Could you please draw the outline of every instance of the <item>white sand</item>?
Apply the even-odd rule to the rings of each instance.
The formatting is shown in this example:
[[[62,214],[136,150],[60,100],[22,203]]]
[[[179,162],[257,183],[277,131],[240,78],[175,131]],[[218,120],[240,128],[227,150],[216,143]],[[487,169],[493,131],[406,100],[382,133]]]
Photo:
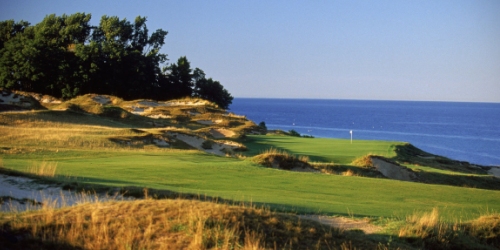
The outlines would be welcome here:
[[[167,133],[170,135],[175,137],[179,140],[180,140],[197,149],[209,153],[221,156],[225,156],[225,152],[221,151],[225,149],[227,150],[231,150],[240,147],[242,147],[242,145],[238,143],[230,141],[215,141],[213,145],[212,144],[212,149],[206,149],[202,148],[202,145],[205,140],[205,139],[197,136],[193,136],[179,133]]]
[[[231,137],[235,135],[236,134],[235,132],[228,129],[220,128],[216,129],[212,129],[210,130],[210,134],[215,138],[217,139]]]
[[[0,103],[5,104],[16,104],[20,102],[20,95],[16,95],[18,96],[16,98],[14,93],[13,93],[6,95],[5,96],[5,92],[2,92],[1,96],[0,94],[0,99],[4,102],[0,102]]]
[[[164,119],[168,119],[172,118],[172,116],[161,114],[157,114],[155,115],[151,115],[147,116],[147,117],[155,119],[160,119],[160,118]]]
[[[500,167],[493,167],[487,172],[490,174],[498,178],[500,178]]]
[[[153,101],[140,101],[137,103],[143,106],[151,107],[166,106],[165,104],[164,106],[164,104]]]
[[[109,97],[103,96],[97,95],[99,96],[95,96],[92,98],[94,101],[104,105],[105,104],[111,103],[111,99]]]
[[[382,159],[376,157],[372,157],[371,159],[374,167],[386,177],[392,179],[400,180],[405,181],[410,181],[415,180],[416,176],[413,172],[409,170],[404,167],[385,161]]]
[[[166,147],[170,146],[170,144],[164,140],[158,139],[153,139],[153,144],[154,142],[157,146],[162,147]]]
[[[69,206],[81,203],[87,202],[104,201],[114,199],[123,199],[123,196],[108,197],[104,195],[89,194],[85,194],[62,190],[62,188],[45,184],[40,184],[29,178],[25,177],[19,177],[0,174],[0,196],[6,197],[6,195],[15,199],[6,199],[0,206],[0,211],[23,211],[29,209],[37,209],[43,206],[55,207]],[[29,202],[19,202],[26,199],[36,202],[41,202],[43,205],[35,205]]]

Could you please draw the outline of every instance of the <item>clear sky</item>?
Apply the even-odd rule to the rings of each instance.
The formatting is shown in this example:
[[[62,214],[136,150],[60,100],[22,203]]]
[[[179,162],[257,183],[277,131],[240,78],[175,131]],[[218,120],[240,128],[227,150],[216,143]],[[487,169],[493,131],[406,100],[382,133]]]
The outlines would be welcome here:
[[[207,76],[219,81],[234,97],[318,98],[337,99],[410,100],[500,102],[500,0],[476,0],[362,1],[334,0],[302,1],[291,0],[255,1],[195,1],[125,0],[121,1],[101,0],[72,1],[64,0],[30,1],[24,0],[0,0],[0,20],[25,20],[35,24],[41,21],[46,15],[54,13],[58,15],[80,12],[92,13],[92,24],[98,24],[102,15],[116,16],[132,21],[137,16],[147,16],[147,25],[150,31],[161,28],[169,32],[163,49],[172,63],[182,56],[187,56],[193,68],[198,67],[204,70]]]

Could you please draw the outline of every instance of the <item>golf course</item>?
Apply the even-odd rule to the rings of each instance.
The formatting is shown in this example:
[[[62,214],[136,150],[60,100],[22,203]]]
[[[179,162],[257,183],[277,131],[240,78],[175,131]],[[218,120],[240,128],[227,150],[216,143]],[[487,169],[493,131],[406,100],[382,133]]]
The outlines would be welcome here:
[[[484,167],[456,161],[422,151],[405,142],[349,140],[303,137],[291,131],[270,131],[238,114],[232,114],[212,103],[199,99],[186,99],[164,102],[149,100],[125,101],[114,96],[85,95],[66,101],[56,101],[24,92],[11,93],[3,91],[1,105],[4,112],[0,112],[0,168],[2,175],[29,179],[32,187],[48,185],[70,192],[89,192],[95,196],[113,195],[128,199],[124,201],[81,201],[72,206],[48,206],[50,201],[27,197],[15,197],[12,190],[1,197],[3,211],[0,218],[4,248],[42,244],[45,248],[75,246],[86,248],[156,248],[165,242],[176,248],[221,249],[281,249],[428,248],[481,247],[485,249],[499,247],[500,181]],[[175,222],[155,231],[154,237],[145,236],[149,227],[156,224],[156,216],[163,216],[166,210],[175,212]],[[152,216],[149,222],[136,221],[135,237],[119,235],[127,225],[112,221],[116,213],[127,216],[126,223]],[[98,240],[99,245],[89,245],[89,237],[101,238],[103,230],[111,237],[124,237],[122,241]],[[171,238],[173,234],[182,236],[182,241],[158,241],[163,237]],[[110,225],[108,229],[93,229],[87,223]],[[82,220],[74,225],[64,220],[76,216]],[[350,227],[334,224],[339,220],[346,220],[345,225],[359,225]],[[20,209],[26,203],[35,204],[27,211]],[[55,233],[72,229],[72,234]],[[96,210],[105,213],[98,216]],[[66,215],[58,218],[58,212]],[[232,215],[224,215],[229,210]]]

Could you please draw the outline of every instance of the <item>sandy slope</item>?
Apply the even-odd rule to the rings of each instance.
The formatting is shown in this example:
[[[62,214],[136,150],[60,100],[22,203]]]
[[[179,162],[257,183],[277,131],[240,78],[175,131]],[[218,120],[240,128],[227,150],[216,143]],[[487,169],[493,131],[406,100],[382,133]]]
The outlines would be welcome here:
[[[64,190],[60,187],[37,183],[35,180],[25,177],[12,176],[0,174],[0,197],[4,200],[0,205],[0,211],[4,212],[13,211],[23,211],[29,209],[37,209],[44,206],[55,207],[69,206],[85,202],[100,201],[104,201],[112,199],[125,199],[121,196],[116,196],[112,197],[100,194],[78,193]]]

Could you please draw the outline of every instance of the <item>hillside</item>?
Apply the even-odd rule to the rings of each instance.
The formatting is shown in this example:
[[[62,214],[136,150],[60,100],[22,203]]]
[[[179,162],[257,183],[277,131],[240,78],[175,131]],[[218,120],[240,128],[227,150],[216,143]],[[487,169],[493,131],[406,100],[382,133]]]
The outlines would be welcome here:
[[[423,245],[448,248],[466,245],[472,248],[498,246],[499,221],[496,212],[500,209],[499,194],[500,180],[492,175],[494,169],[456,161],[422,151],[406,143],[377,141],[356,141],[355,147],[346,147],[347,140],[296,137],[271,134],[245,117],[230,113],[207,101],[193,98],[161,102],[150,100],[125,101],[113,96],[88,94],[66,101],[31,93],[2,91],[0,99],[0,172],[8,176],[25,176],[28,180],[2,177],[9,185],[8,189],[38,190],[39,196],[14,197],[8,193],[0,195],[3,207],[24,203],[37,207],[45,207],[52,202],[42,199],[48,190],[94,190],[97,198],[84,201],[82,206],[29,213],[16,213],[15,217],[24,222],[15,224],[10,214],[1,214],[2,237],[9,238],[11,234],[32,235],[26,226],[32,218],[47,218],[59,213],[75,216],[82,211],[102,211],[110,218],[124,214],[127,222],[140,224],[142,238],[128,239],[132,248],[160,246],[162,236],[175,241],[179,247],[196,246],[201,249],[210,248],[229,249],[234,247],[246,249],[273,248],[274,243],[280,249],[316,249],[312,246],[315,241],[319,249],[344,248],[419,248]],[[193,205],[192,213],[201,215],[203,220],[180,221],[162,227],[169,233],[156,229],[156,223],[139,221],[140,214],[135,206],[151,209],[152,218],[164,216],[161,211],[175,210],[172,203],[155,199],[178,198],[180,203]],[[56,247],[94,248],[86,243],[90,238],[69,239],[70,235],[54,235],[59,229],[41,224],[46,235],[21,236],[22,246],[47,242],[46,248]],[[145,201],[105,201],[106,194],[129,199],[154,197]],[[421,233],[419,217],[434,216],[432,224]],[[489,229],[470,229],[475,220],[488,220]],[[351,226],[341,230],[329,228],[344,220]],[[75,230],[84,235],[92,235],[87,225]],[[447,227],[446,235],[434,234],[443,226]],[[361,225],[379,229],[368,233]],[[207,230],[199,240],[197,230]],[[440,212],[439,216],[427,213],[434,209]],[[228,214],[220,215],[219,209],[232,212]],[[113,243],[102,240],[103,247]],[[186,200],[203,200],[203,204]]]

